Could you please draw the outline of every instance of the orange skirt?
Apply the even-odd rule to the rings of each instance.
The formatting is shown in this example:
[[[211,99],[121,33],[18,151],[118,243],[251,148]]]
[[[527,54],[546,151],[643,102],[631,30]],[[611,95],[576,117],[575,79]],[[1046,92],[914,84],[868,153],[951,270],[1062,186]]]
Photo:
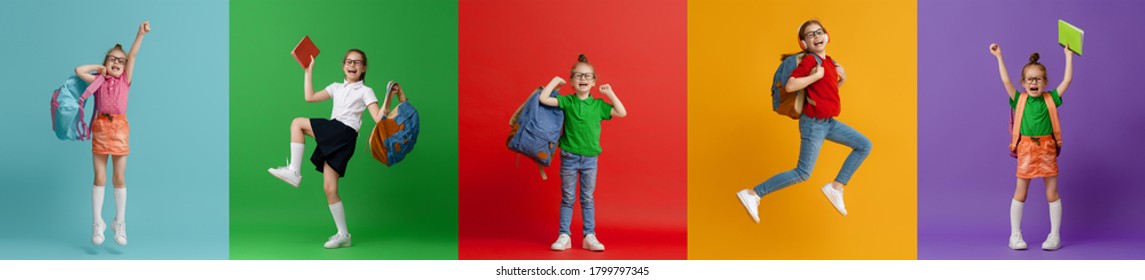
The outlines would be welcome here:
[[[126,155],[130,154],[129,143],[130,126],[124,114],[98,114],[91,125],[92,153],[97,154],[120,155]]]
[[[1033,137],[1022,136],[1017,148],[1018,161],[1017,178],[1030,179],[1040,177],[1053,177],[1058,175],[1057,156],[1057,144],[1050,135]]]

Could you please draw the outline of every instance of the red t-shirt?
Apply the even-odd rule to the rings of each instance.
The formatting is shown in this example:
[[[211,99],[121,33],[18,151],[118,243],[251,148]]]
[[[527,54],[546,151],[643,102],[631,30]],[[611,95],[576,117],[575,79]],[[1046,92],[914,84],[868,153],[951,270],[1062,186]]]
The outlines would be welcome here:
[[[812,101],[816,103],[813,107],[810,103],[806,103],[803,110],[803,114],[815,118],[828,118],[838,116],[841,110],[840,99],[838,92],[839,88],[838,85],[839,77],[832,58],[828,56],[822,60],[822,66],[825,71],[823,78],[807,86],[806,91]],[[813,54],[807,54],[793,72],[791,76],[796,78],[809,76],[812,70],[817,64]]]

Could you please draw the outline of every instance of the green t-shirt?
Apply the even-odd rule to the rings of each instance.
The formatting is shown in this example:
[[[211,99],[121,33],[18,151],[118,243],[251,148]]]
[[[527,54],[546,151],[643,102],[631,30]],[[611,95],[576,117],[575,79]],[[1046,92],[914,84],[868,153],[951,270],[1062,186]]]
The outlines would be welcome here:
[[[590,96],[582,101],[574,94],[558,96],[559,108],[564,111],[564,132],[560,139],[560,148],[574,154],[586,156],[598,156],[602,150],[600,145],[601,121],[611,119],[612,105],[605,102],[601,99]]]
[[[1044,98],[1040,96],[1036,97],[1029,95],[1021,123],[1020,135],[1025,136],[1040,136],[1052,134],[1053,132],[1052,122]],[[1049,92],[1057,107],[1061,106],[1062,100],[1055,89]],[[1016,111],[1017,103],[1016,99],[1021,93],[1016,91],[1015,98],[1009,98],[1009,103],[1012,109]]]

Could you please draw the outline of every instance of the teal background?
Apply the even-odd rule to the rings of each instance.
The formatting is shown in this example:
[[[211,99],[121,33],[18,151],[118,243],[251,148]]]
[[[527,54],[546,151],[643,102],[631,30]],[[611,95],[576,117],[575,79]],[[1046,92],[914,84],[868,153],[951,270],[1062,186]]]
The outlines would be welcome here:
[[[231,259],[457,259],[458,173],[457,1],[440,0],[428,1],[404,0],[376,1],[288,1],[231,1],[231,127],[230,153]],[[339,192],[345,208],[348,228],[353,237],[353,247],[330,250],[321,246],[336,230],[323,189],[323,177],[309,160],[316,144],[313,138],[307,137],[300,187],[296,189],[267,173],[267,168],[283,166],[290,155],[289,127],[293,118],[330,118],[332,101],[306,103],[302,92],[304,71],[289,52],[307,34],[320,50],[313,68],[313,88],[320,91],[333,82],[343,82],[342,61],[347,50],[357,48],[364,50],[369,61],[365,82],[382,100],[387,80],[398,81],[419,113],[421,129],[416,147],[404,160],[389,168],[370,157],[367,135],[375,125],[365,111],[356,150],[339,185]]]
[[[0,52],[3,56],[0,78],[5,90],[0,106],[0,119],[4,120],[0,135],[0,232],[0,259],[227,259],[228,229],[227,157],[228,151],[228,16],[226,1],[104,1],[0,1]],[[80,64],[100,64],[107,50],[117,42],[129,48],[142,21],[151,20],[152,32],[144,38],[134,73],[128,115],[131,127],[131,151],[126,168],[128,247],[119,246],[113,241],[110,224],[116,210],[111,189],[111,162],[102,216],[109,225],[104,245],[96,247],[90,243],[92,166],[90,142],[58,141],[50,128],[49,102],[52,93]]]

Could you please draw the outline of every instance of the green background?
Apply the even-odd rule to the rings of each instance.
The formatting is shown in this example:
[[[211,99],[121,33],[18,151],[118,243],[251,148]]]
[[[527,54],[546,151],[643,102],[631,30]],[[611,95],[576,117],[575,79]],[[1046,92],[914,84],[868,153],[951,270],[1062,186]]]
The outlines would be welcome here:
[[[457,122],[457,1],[232,1],[230,7],[231,38],[230,107],[230,258],[235,259],[457,259]],[[369,60],[366,82],[382,100],[387,80],[399,81],[421,117],[421,129],[417,145],[405,160],[389,168],[374,160],[368,152],[368,132],[375,126],[365,113],[354,157],[339,185],[354,246],[335,250],[322,249],[322,243],[336,231],[323,190],[323,177],[308,160],[316,144],[307,136],[301,185],[297,190],[265,172],[267,168],[284,165],[289,155],[289,124],[294,117],[330,118],[332,102],[305,103],[303,96],[303,70],[289,53],[304,35],[309,35],[321,51],[314,64],[314,88],[319,91],[332,82],[342,82],[341,61],[351,47],[364,50]]]

